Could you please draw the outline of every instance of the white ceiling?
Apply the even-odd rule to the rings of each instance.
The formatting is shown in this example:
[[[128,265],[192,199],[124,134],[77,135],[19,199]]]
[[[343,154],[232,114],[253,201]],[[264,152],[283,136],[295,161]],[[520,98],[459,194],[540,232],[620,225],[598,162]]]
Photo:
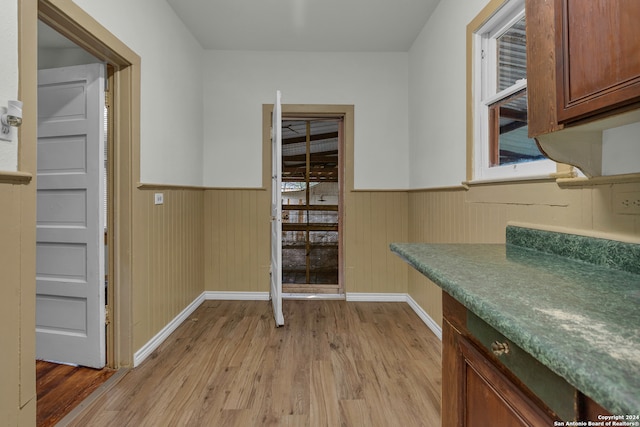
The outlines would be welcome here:
[[[204,49],[235,50],[307,51],[345,52],[407,52],[440,0],[166,0]],[[73,47],[72,43],[42,23],[39,27],[39,46],[51,48]]]
[[[166,0],[204,49],[226,50],[322,51],[343,52],[375,52],[408,51],[439,1],[435,0]]]

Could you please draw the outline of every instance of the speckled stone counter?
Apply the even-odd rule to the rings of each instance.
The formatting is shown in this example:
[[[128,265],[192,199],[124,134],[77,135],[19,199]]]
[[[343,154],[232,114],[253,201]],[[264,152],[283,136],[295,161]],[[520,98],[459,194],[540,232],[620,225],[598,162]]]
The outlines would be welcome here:
[[[444,244],[392,243],[390,249],[486,322],[586,395],[614,414],[640,414],[640,273],[640,245],[515,227],[508,227],[506,244]]]

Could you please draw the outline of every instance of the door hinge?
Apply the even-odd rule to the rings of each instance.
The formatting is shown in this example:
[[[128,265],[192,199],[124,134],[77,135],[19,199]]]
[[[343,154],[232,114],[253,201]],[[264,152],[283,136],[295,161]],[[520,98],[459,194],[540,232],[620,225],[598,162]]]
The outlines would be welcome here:
[[[111,104],[110,96],[110,92],[105,92],[105,106],[108,108],[110,108]]]
[[[111,323],[111,315],[109,306],[106,305],[105,308],[105,325],[110,325]]]

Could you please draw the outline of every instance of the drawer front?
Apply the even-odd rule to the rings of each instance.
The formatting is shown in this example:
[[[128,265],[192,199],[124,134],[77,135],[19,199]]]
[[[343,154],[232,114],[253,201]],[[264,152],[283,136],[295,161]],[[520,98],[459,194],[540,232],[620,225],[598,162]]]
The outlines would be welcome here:
[[[484,346],[488,353],[494,355],[501,363],[523,383],[563,420],[575,420],[577,411],[577,393],[576,389],[529,354],[517,346],[492,327],[470,311],[467,311],[467,328],[471,335]]]

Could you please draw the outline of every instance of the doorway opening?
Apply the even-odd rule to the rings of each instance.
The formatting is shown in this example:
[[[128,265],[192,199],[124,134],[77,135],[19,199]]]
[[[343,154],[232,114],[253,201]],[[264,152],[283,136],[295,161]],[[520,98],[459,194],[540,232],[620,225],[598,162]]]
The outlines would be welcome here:
[[[36,2],[21,1],[22,12],[19,17],[23,40],[19,47],[20,69],[19,88],[26,106],[38,106],[36,69],[38,61],[37,42],[37,27],[40,21],[65,37],[107,66],[106,78],[109,87],[108,170],[108,210],[107,227],[109,231],[105,242],[108,259],[105,274],[108,278],[107,304],[110,312],[105,316],[106,342],[106,363],[109,368],[127,367],[133,365],[132,332],[132,266],[132,195],[139,176],[140,72],[140,57],[103,27],[83,10],[72,2],[52,4],[51,0],[40,0]],[[33,165],[35,175],[36,143],[23,146],[21,161]],[[28,128],[22,130],[23,135],[28,134],[36,142],[35,125],[32,130]],[[25,111],[35,111],[35,107],[28,107]]]
[[[108,165],[111,130],[109,81],[114,69],[89,53],[41,21],[38,21],[38,106],[37,168],[36,289],[36,371],[37,419],[39,425],[51,425],[61,419],[116,371],[106,367],[106,353],[112,347],[106,335],[112,331],[108,321],[109,269],[109,219],[112,215],[108,200],[111,175]],[[84,393],[77,394],[78,387],[84,388]]]
[[[282,123],[282,279],[283,293],[288,296],[302,295],[337,296],[344,294],[341,277],[342,253],[342,141],[343,117],[283,117]]]
[[[108,181],[107,245],[108,268],[104,271],[108,278],[107,304],[110,310],[106,315],[107,366],[111,368],[129,367],[133,364],[132,294],[133,210],[132,206],[135,184],[139,179],[140,133],[140,57],[73,2],[52,4],[51,0],[40,0],[36,2],[20,2],[25,12],[20,15],[20,24],[26,40],[19,47],[21,61],[20,74],[20,89],[26,105],[38,105],[36,69],[38,60],[38,52],[31,47],[37,45],[37,26],[40,21],[107,66],[109,117],[108,140]],[[36,148],[35,144],[22,154],[36,161]]]
[[[108,169],[110,125],[109,90],[109,74],[113,75],[113,69],[41,21],[38,21],[38,125],[37,151],[38,201],[36,243],[36,270],[37,281],[36,304],[36,343],[37,357],[44,360],[101,368],[106,364],[107,332],[110,328],[107,321],[108,305],[105,297],[108,293],[109,249],[108,227],[110,214],[108,198],[111,173]]]

